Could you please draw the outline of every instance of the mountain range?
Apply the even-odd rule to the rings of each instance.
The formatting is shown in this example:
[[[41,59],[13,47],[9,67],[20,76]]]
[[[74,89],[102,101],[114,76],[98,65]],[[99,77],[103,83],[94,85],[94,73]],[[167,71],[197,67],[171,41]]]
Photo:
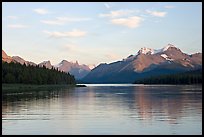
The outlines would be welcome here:
[[[27,67],[29,65],[36,66],[38,65],[40,67],[45,67],[49,69],[54,68],[60,70],[58,71],[68,72],[73,75],[74,75],[76,79],[81,79],[88,74],[91,70],[88,65],[82,64],[81,66],[76,60],[76,63],[65,61],[67,60],[62,60],[59,64],[55,65],[52,65],[50,61],[44,61],[38,64],[37,64],[33,62],[27,61],[22,58],[18,56],[8,56],[2,49],[2,61],[4,61],[10,63],[10,62],[19,63],[23,65],[24,63]]]
[[[162,48],[157,50],[150,48],[143,47],[134,55],[130,55],[126,58],[109,64],[105,63],[101,63],[96,68],[94,65],[93,69],[88,66],[83,64],[81,65],[77,62],[70,62],[66,60],[63,60],[59,63],[53,66],[50,61],[44,61],[41,63],[37,64],[33,62],[27,61],[18,56],[9,57],[2,49],[2,61],[9,62],[7,63],[13,62],[17,62],[21,64],[38,66],[43,67],[43,66],[50,69],[54,68],[64,72],[68,72],[76,77],[75,78],[81,82],[86,83],[132,83],[136,80],[144,78],[153,76],[157,76],[165,74],[170,74],[188,71],[200,69],[202,68],[202,53],[197,53],[189,55],[183,52],[178,48],[171,44],[169,44]]]
[[[145,47],[140,49],[135,55],[131,55],[124,59],[123,60],[114,62],[109,64],[103,63],[92,69],[90,73],[81,80],[85,83],[132,83],[136,80],[147,77],[160,75],[164,74],[168,74],[188,71],[191,70],[201,69],[202,67],[202,53],[197,53],[189,55],[185,53],[184,53],[178,48],[171,44],[168,44],[168,45],[161,49],[157,50]]]

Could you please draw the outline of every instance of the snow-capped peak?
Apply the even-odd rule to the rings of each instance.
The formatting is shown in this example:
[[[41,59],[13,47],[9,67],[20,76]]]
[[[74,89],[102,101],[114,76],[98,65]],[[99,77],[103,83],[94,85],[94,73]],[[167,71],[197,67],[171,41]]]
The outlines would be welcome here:
[[[143,54],[149,54],[147,53],[152,54],[154,54],[154,49],[144,47],[142,48],[138,51],[138,54],[142,53]]]
[[[161,49],[156,50],[154,49],[144,47],[142,48],[138,51],[138,54],[142,53],[143,54],[154,54],[163,52],[167,50],[171,47],[177,48],[173,45],[172,44],[168,44],[168,45],[164,47]]]
[[[176,47],[174,45],[170,44],[169,44],[163,48],[162,47],[162,51],[164,51],[168,50],[168,48],[172,47]]]

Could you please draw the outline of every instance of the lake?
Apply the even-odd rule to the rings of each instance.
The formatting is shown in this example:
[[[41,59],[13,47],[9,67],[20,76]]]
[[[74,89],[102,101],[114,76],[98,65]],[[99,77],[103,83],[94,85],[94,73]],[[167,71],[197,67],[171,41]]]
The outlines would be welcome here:
[[[143,85],[121,84],[87,84],[87,87],[60,88],[47,91],[46,90],[40,91],[15,92],[4,94],[2,96],[2,134],[5,135],[12,134],[50,135],[59,134],[57,135],[76,134],[90,134],[94,135],[101,134],[114,134],[121,135],[128,134],[132,135],[136,134],[148,134],[152,135],[157,134],[166,135],[183,134],[187,135],[192,134],[202,135],[202,86],[190,85]]]

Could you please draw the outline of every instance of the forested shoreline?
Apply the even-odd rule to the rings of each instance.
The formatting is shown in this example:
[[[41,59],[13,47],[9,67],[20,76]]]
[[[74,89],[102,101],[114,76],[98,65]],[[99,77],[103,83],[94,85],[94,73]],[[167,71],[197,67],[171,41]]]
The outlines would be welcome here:
[[[172,74],[163,75],[157,76],[153,76],[148,78],[140,79],[135,81],[134,84],[202,84],[202,69],[200,69],[198,70],[190,71],[182,73]]]
[[[43,85],[60,84],[64,84],[75,85],[76,83],[74,76],[73,76],[68,73],[63,72],[59,71],[54,68],[50,69],[48,69],[45,67],[34,66],[30,66],[22,65],[18,63],[12,63],[14,62],[9,63],[5,62],[2,61],[2,83],[11,84],[30,84]],[[190,71],[182,73],[172,74],[163,75],[157,76],[151,76],[147,78],[141,79],[135,81],[134,84],[202,84],[202,69],[191,71]]]
[[[30,66],[22,65],[18,63],[12,63],[14,62],[9,63],[5,62],[2,61],[2,83],[13,84],[32,84],[43,85],[48,84],[46,85],[53,84],[67,84],[74,85],[76,84],[74,76],[70,75],[69,73],[61,72],[55,69],[56,68],[48,69],[44,67],[34,66]]]

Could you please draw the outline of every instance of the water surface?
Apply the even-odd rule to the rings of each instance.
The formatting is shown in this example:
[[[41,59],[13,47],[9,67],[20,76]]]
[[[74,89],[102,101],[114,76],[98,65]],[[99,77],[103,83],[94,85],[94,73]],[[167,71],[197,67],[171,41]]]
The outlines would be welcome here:
[[[202,86],[193,86],[159,85],[143,85],[121,84],[89,84],[88,87],[62,88],[46,91],[46,90],[35,92],[28,91],[21,93],[17,92],[5,94],[3,95],[2,108],[2,134],[32,134],[37,135],[42,134],[46,135],[51,134],[108,134],[168,134],[202,134]]]

